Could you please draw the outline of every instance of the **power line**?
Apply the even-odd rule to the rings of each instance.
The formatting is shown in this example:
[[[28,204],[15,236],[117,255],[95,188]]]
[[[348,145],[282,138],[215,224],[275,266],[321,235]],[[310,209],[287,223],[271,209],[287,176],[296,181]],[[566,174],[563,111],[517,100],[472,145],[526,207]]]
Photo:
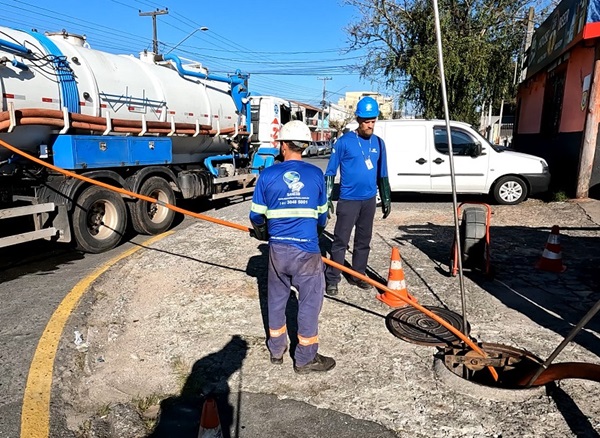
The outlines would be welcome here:
[[[250,49],[212,30],[193,35],[185,44],[178,47],[176,51],[200,60],[204,66],[213,72],[219,71],[230,73],[238,69],[250,74],[251,92],[268,93],[295,100],[315,102],[317,107],[321,97],[319,88],[308,85],[300,85],[292,78],[323,76],[329,76],[337,78],[357,77],[355,62],[362,58],[354,52],[345,54],[335,58],[326,55],[336,52],[342,54],[345,48],[329,48],[317,51],[259,51]],[[158,24],[172,29],[166,38],[160,39],[156,35],[151,44],[147,37],[137,32],[132,32],[133,26],[116,28],[76,17],[70,10],[65,14],[60,10],[41,7],[33,3],[33,0],[0,0],[3,11],[3,20],[8,25],[20,28],[36,28],[42,31],[49,30],[54,31],[66,28],[71,33],[86,35],[88,42],[95,49],[118,54],[136,53],[152,46],[155,51],[162,50],[166,51],[176,46],[176,32],[185,35],[201,26],[192,19],[171,9]],[[137,5],[149,10],[161,10],[159,4],[150,0],[110,0],[117,7],[113,9],[115,14],[129,16],[134,11],[141,12]],[[190,44],[191,40],[201,42],[201,49],[197,43]],[[132,52],[132,46],[141,48]],[[220,56],[217,52],[226,53]]]

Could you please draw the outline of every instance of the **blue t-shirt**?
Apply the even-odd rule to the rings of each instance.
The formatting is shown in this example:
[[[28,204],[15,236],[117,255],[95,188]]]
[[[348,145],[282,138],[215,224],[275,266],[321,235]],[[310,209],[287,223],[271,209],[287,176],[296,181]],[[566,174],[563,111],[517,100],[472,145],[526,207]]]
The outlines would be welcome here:
[[[377,191],[377,180],[388,175],[386,153],[384,140],[373,134],[367,140],[361,137],[354,130],[341,136],[333,147],[326,171],[324,176],[335,176],[340,166],[340,199],[349,200],[366,200],[375,196]]]
[[[264,169],[259,176],[253,197],[249,220],[258,225],[263,224],[266,217],[268,230],[270,237],[269,242],[289,244],[309,253],[320,253],[318,242],[317,225],[325,227],[327,220],[327,198],[325,189],[323,172],[317,166],[297,160],[290,160]]]

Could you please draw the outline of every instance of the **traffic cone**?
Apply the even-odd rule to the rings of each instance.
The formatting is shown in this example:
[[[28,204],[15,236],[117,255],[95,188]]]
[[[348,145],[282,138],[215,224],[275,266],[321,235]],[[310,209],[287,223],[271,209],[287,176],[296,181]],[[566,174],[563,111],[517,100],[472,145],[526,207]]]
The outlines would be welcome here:
[[[397,247],[393,247],[391,256],[387,287],[395,292],[395,294],[388,292],[377,294],[376,298],[391,307],[402,307],[408,305],[406,302],[396,296],[396,294],[413,302],[417,302],[416,298],[415,298],[408,293],[406,286],[405,278],[399,251]]]
[[[559,232],[559,226],[555,224],[552,228],[543,252],[542,256],[536,264],[536,268],[550,272],[560,273],[566,271],[566,266],[563,266]]]
[[[207,398],[204,403],[200,423],[198,438],[223,438],[222,432],[219,419],[216,402],[215,402],[214,398]]]

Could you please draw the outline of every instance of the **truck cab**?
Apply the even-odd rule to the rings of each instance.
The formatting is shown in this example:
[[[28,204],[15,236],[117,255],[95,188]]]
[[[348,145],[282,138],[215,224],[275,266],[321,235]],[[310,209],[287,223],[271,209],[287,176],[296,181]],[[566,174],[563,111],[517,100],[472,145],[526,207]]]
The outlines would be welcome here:
[[[259,96],[250,96],[252,133],[250,140],[250,144],[254,152],[252,164],[253,169],[252,173],[259,173],[262,168],[268,167],[274,163],[276,158],[279,154],[279,145],[277,141],[280,129],[283,125],[292,119],[292,106],[289,101],[273,96]]]

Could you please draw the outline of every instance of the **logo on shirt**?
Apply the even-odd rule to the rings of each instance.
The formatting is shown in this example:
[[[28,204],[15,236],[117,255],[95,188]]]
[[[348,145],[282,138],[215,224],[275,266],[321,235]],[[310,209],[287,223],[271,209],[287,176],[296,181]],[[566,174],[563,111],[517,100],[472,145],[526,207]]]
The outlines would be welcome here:
[[[372,153],[376,153],[378,152],[376,148],[371,148],[370,151]]]
[[[283,179],[286,184],[291,192],[287,196],[300,196],[300,190],[305,186],[300,180],[300,174],[295,171],[290,171],[283,174]]]

